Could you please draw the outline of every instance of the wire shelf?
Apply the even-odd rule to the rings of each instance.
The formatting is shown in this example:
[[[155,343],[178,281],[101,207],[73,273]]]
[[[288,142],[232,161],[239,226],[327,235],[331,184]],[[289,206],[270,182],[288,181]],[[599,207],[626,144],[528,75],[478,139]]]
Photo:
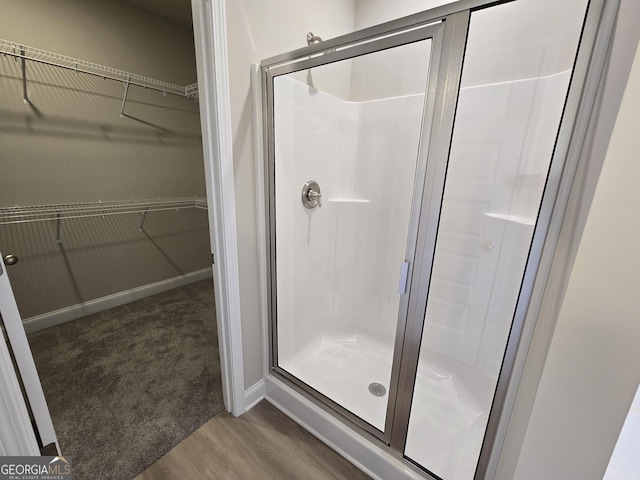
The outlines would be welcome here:
[[[157,90],[167,93],[193,98],[197,98],[198,88],[197,83],[192,85],[184,86],[163,81],[128,72],[82,60],[0,39],[0,54],[37,62],[62,68],[80,73],[89,74]]]
[[[197,99],[199,91],[198,90],[198,85],[199,84],[195,83],[190,85],[185,86],[185,95],[188,97]]]
[[[188,198],[176,198],[99,202],[75,203],[51,205],[27,206],[0,207],[0,225],[17,224],[46,221],[55,221],[67,219],[94,217],[151,212],[152,211],[162,211],[188,209],[188,208],[207,209],[207,201],[205,197],[190,197]]]

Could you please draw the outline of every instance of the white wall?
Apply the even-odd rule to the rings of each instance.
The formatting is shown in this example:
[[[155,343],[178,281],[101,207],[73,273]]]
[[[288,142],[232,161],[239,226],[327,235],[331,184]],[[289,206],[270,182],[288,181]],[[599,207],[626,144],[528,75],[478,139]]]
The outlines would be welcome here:
[[[637,391],[626,419],[622,430],[618,438],[614,452],[608,465],[604,480],[632,480],[640,471],[640,458],[637,454],[637,446],[640,445],[640,386]]]
[[[517,467],[515,478],[519,480],[580,478],[586,480],[602,478],[640,379],[640,323],[637,318],[640,307],[640,253],[638,239],[640,232],[637,209],[640,204],[640,167],[636,154],[640,149],[640,139],[637,133],[637,119],[640,115],[640,54],[636,53],[632,70],[598,184],[542,376]],[[635,48],[637,37],[626,48]]]
[[[292,0],[269,1],[259,0],[235,0],[226,2],[232,123],[233,127],[237,227],[245,381],[246,389],[262,379],[263,347],[262,343],[257,246],[255,179],[255,167],[253,151],[252,99],[250,89],[250,65],[268,57],[306,46],[306,33],[312,31],[325,39],[352,32],[354,24],[354,0],[331,0],[320,2],[309,0],[300,1]]]
[[[87,75],[75,76],[72,72],[31,62],[27,63],[28,92],[34,108],[23,105],[20,63],[3,56],[0,65],[2,86],[0,99],[3,169],[1,205],[30,205],[88,201],[203,195],[205,188],[198,106],[191,100],[133,86],[129,89],[125,113],[133,118],[120,118],[124,84]],[[34,0],[29,2],[4,2],[0,19],[0,37],[6,40],[169,82],[185,85],[196,81],[195,59],[192,33],[148,13],[117,1],[93,1],[66,0],[61,2]]]
[[[120,1],[94,1],[70,0],[58,1],[34,0],[27,2],[8,0],[2,3],[1,29],[0,38],[7,40],[50,51],[177,84],[187,84],[196,82],[195,57],[192,32]],[[147,55],[139,55],[135,52],[145,52]]]
[[[391,2],[387,0],[355,0],[355,29],[358,30],[362,29],[409,15],[455,2],[458,0],[398,0]]]

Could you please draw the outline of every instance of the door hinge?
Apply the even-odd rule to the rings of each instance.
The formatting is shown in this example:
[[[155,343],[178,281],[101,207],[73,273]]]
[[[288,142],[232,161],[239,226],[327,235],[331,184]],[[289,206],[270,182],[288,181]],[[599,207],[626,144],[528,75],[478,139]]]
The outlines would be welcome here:
[[[42,447],[40,450],[42,456],[58,456],[58,451],[55,443],[51,443]]]

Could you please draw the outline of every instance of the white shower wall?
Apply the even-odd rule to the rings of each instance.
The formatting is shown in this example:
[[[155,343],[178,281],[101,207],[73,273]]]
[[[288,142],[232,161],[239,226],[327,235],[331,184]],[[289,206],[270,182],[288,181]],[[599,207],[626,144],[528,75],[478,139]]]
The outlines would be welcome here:
[[[423,346],[495,378],[498,374],[517,299],[532,234],[554,146],[558,122],[562,113],[570,72],[566,71],[554,75],[462,88],[460,93],[439,228],[439,251],[434,261]]]
[[[465,480],[473,477],[484,434],[508,335],[510,330],[540,202],[554,146],[557,127],[563,108],[564,98],[570,75],[568,71],[549,76],[463,88],[460,93],[449,160],[425,321],[417,380],[415,386],[405,454],[441,477],[453,480]]]
[[[424,98],[422,94],[351,103],[320,91],[288,76],[275,78],[276,222],[278,365],[376,427],[383,431],[387,398],[372,397],[367,387],[374,380],[389,388],[399,300],[398,279],[405,253]],[[454,188],[446,190],[439,235],[447,253],[436,259],[414,402],[430,406],[414,410],[406,452],[414,459],[438,469],[451,464],[452,457],[462,458],[453,478],[466,478],[475,466],[510,325],[521,276],[553,146],[556,121],[560,115],[570,72],[550,76],[462,89],[447,181]],[[324,206],[310,210],[302,207],[301,186],[310,179],[320,183]],[[426,441],[441,447],[423,458]],[[436,402],[445,397],[456,400],[446,408]],[[473,412],[473,416],[463,421],[456,412]],[[471,245],[472,254],[460,250]]]
[[[412,95],[360,102],[344,101],[284,75],[275,79],[276,171],[279,360],[291,358],[300,348],[324,337],[364,335],[393,348],[399,297],[397,290],[401,263],[404,259],[424,96]],[[451,154],[456,156],[455,168],[450,169],[448,182],[466,187],[450,203],[439,236],[449,239],[452,247],[445,266],[434,278],[434,310],[439,313],[425,347],[454,361],[479,370],[492,377],[497,375],[513,306],[500,303],[503,297],[516,298],[519,282],[522,265],[513,265],[509,258],[527,259],[525,253],[507,248],[532,232],[556,129],[554,123],[539,120],[560,117],[569,71],[545,77],[462,89],[458,122],[462,133],[455,136]],[[317,180],[323,192],[323,206],[309,211],[301,203],[301,186],[308,180]],[[478,242],[478,257],[455,256],[456,241]],[[486,295],[488,303],[472,312],[470,299],[478,288],[494,290],[493,299]],[[468,284],[455,286],[448,280],[449,272],[457,272],[468,268]],[[487,139],[480,132],[501,130],[495,126],[521,124],[523,128],[504,128],[502,138]],[[472,203],[467,196],[482,187],[492,195]],[[480,208],[484,211],[482,225],[469,222]],[[482,116],[483,126],[473,124],[479,110],[495,112]],[[517,189],[510,190],[517,176]]]
[[[305,345],[322,337],[350,336],[358,334],[371,337],[391,348],[394,341],[399,295],[397,290],[401,264],[404,259],[423,102],[423,95],[417,95],[357,103],[339,99],[284,75],[275,79],[275,105],[277,238],[279,358],[284,361]],[[323,195],[323,206],[309,211],[301,204],[301,188],[308,179],[318,181]]]

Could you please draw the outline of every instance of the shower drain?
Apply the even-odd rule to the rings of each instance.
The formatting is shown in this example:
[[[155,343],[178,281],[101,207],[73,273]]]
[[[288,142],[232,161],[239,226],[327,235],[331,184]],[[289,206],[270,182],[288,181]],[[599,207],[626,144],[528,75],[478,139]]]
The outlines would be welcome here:
[[[386,388],[381,384],[377,382],[372,382],[368,387],[369,392],[375,396],[380,397],[384,396],[386,393]]]

